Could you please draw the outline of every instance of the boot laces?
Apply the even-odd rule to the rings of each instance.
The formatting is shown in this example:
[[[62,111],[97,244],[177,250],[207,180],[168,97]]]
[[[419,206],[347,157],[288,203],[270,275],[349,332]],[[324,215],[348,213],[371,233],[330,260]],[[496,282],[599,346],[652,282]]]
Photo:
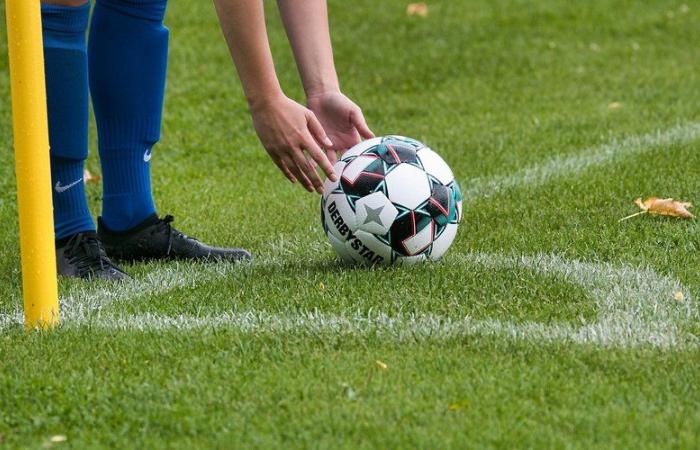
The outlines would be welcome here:
[[[191,236],[188,236],[176,229],[171,225],[174,220],[174,216],[168,214],[159,220],[152,234],[158,232],[163,232],[167,233],[168,237],[168,244],[166,252],[168,256],[171,254],[172,246],[174,237],[178,237],[186,239],[191,239],[196,241],[197,239]]]
[[[75,265],[78,272],[82,275],[91,272],[103,271],[107,269],[112,269],[114,266],[109,259],[96,236],[90,234],[78,233],[68,242],[66,251],[65,253],[71,263]]]

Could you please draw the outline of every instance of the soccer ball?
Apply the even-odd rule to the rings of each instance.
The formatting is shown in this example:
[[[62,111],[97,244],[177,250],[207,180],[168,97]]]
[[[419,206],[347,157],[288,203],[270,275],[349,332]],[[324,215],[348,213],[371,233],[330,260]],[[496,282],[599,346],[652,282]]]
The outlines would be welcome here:
[[[462,196],[451,169],[437,153],[417,140],[400,136],[385,136],[367,140],[349,149],[336,164],[334,169],[339,178],[335,183],[326,179],[321,204],[321,220],[328,239],[342,260],[352,263],[379,264],[413,263],[428,260],[437,260],[447,251],[455,237],[462,214]]]

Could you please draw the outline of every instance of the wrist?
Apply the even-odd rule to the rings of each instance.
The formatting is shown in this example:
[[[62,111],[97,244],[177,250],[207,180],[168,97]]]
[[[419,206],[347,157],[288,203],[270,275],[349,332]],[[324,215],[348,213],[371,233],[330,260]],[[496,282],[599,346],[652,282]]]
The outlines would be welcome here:
[[[305,92],[307,100],[308,100],[324,96],[324,95],[341,93],[340,92],[339,82],[335,82],[325,83],[321,83],[313,85],[314,86],[305,87]]]
[[[285,98],[285,95],[280,87],[273,89],[268,89],[264,91],[255,93],[246,93],[246,97],[249,108],[252,111],[263,108],[267,106],[280,100]]]

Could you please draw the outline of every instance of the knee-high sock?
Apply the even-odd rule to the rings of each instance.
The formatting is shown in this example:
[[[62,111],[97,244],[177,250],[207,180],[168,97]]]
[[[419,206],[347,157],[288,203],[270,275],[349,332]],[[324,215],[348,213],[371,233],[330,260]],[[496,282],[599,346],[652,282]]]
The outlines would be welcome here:
[[[41,7],[49,131],[54,218],[56,239],[59,239],[81,231],[89,231],[95,229],[86,200],[83,179],[84,162],[87,157],[88,147],[87,137],[88,129],[88,73],[86,47],[86,32],[90,8],[89,2],[82,6],[76,7],[45,5]]]
[[[168,50],[168,30],[162,25],[167,0],[96,0],[90,28],[88,51],[90,89],[98,131],[99,147],[103,176],[103,198],[102,221],[112,231],[122,231],[134,227],[156,212],[151,193],[150,168],[151,148],[159,140]]]

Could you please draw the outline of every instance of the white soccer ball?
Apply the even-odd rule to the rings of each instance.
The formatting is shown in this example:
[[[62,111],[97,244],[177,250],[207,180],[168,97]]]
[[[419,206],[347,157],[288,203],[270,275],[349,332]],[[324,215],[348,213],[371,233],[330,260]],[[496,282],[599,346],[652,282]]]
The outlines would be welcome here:
[[[321,217],[323,226],[333,248],[344,261],[352,263],[378,264],[413,263],[426,260],[437,260],[447,251],[455,237],[462,214],[462,199],[459,187],[450,168],[438,154],[417,140],[400,136],[385,136],[366,140],[347,151],[333,168],[340,179],[335,182],[326,179],[321,204]]]

